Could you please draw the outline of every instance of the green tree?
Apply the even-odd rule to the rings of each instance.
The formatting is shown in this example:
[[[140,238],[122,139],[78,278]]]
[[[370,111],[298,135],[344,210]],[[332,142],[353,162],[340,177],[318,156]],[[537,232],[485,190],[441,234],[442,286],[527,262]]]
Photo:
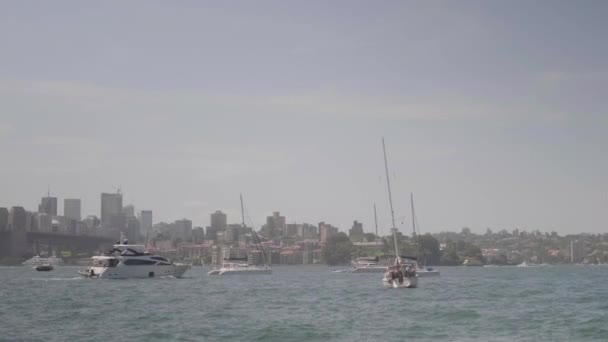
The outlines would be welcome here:
[[[324,259],[327,264],[332,265],[346,264],[350,262],[353,249],[353,245],[348,236],[344,232],[339,232],[339,233],[330,237],[324,247],[322,252]]]

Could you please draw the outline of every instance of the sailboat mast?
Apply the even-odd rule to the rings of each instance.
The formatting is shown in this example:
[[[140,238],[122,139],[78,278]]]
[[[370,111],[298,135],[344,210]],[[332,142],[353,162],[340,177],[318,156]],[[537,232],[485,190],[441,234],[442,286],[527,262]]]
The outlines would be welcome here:
[[[399,260],[399,256],[397,239],[396,234],[396,227],[395,223],[393,205],[392,201],[392,197],[390,183],[390,179],[388,170],[388,166],[384,138],[382,138],[383,151],[384,157],[385,168],[387,183],[389,199],[389,201],[391,212],[392,228],[394,240],[394,244],[396,256],[397,260]]]
[[[414,206],[413,193],[410,193],[411,204],[412,222],[412,227],[414,236],[412,237],[416,238],[417,234],[416,232],[415,215]]]
[[[245,223],[244,210],[242,194],[240,194],[240,203],[241,207],[242,221],[242,226],[245,227],[246,227]]]
[[[377,245],[379,240],[378,231],[378,227],[377,216],[376,205],[374,202],[374,213],[375,227],[376,239],[376,243]]]

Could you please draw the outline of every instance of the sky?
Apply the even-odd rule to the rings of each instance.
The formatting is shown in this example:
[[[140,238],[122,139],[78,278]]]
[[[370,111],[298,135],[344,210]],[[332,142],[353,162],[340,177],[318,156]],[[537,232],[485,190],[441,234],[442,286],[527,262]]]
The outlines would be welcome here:
[[[414,194],[416,214],[421,232],[458,231],[465,226],[476,232],[520,229],[577,233],[608,233],[608,153],[608,40],[607,1],[185,1],[60,1],[1,1],[0,6],[0,207],[19,205],[33,211],[48,190],[58,198],[61,212],[64,198],[82,198],[84,215],[100,215],[100,193],[122,190],[125,204],[133,204],[137,210],[153,210],[155,222],[190,218],[195,226],[208,226],[209,214],[219,209],[228,213],[228,222],[240,222],[239,196],[242,192],[250,222],[259,228],[273,211],[280,211],[290,223],[330,223],[346,232],[355,220],[363,222],[366,233],[374,230],[373,205],[377,205],[380,234],[388,234],[391,225],[381,139],[386,141],[397,228],[411,232],[410,192]]]

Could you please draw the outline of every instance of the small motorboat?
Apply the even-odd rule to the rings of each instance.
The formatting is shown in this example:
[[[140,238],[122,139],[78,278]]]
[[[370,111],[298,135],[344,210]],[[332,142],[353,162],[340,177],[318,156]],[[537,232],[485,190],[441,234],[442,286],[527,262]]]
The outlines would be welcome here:
[[[35,267],[36,271],[52,271],[54,269],[53,265],[47,264],[41,264],[36,266]]]

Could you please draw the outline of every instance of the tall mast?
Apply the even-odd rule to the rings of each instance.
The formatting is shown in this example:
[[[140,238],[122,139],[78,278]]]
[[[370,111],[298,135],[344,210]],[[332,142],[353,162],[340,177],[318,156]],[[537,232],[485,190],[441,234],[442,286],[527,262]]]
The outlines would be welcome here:
[[[390,208],[391,209],[392,231],[393,231],[394,243],[395,251],[397,260],[399,260],[399,255],[397,239],[396,234],[396,227],[395,223],[394,214],[390,184],[390,179],[388,170],[388,166],[384,138],[382,138],[383,151],[386,175],[388,191]]]
[[[376,205],[374,202],[374,213],[375,225],[376,239],[376,243],[377,245],[379,240],[378,231],[378,227],[377,216]]]
[[[245,227],[246,227],[245,223],[244,210],[242,194],[240,194],[240,201],[242,217],[242,226]]]
[[[417,234],[416,232],[415,215],[414,206],[413,193],[410,193],[411,204],[412,222],[412,227],[414,236],[412,237],[416,238]]]

